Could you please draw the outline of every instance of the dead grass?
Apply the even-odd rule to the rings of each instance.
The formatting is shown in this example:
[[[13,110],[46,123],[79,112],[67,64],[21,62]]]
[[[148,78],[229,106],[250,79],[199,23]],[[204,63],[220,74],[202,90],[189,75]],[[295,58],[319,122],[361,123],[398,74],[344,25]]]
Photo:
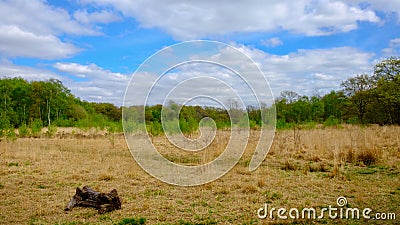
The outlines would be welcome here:
[[[362,128],[354,126],[345,126],[341,129],[331,128],[277,132],[273,145],[266,159],[256,171],[249,172],[248,167],[256,142],[257,131],[253,131],[247,150],[238,164],[226,175],[212,183],[195,187],[177,187],[160,182],[142,170],[133,159],[122,135],[116,135],[114,144],[110,142],[106,135],[100,132],[86,133],[78,131],[57,135],[54,139],[40,138],[21,138],[12,142],[0,141],[0,224],[116,224],[126,218],[146,218],[146,224],[260,224],[268,222],[283,223],[294,223],[294,221],[258,220],[256,211],[266,202],[273,207],[323,207],[336,204],[336,199],[340,196],[345,196],[352,207],[364,208],[369,207],[378,212],[395,212],[400,218],[400,127],[394,126],[389,127],[371,126]],[[116,187],[122,199],[122,209],[100,216],[94,209],[76,208],[66,214],[63,210],[69,199],[74,193],[76,187],[88,185],[97,190],[107,192]],[[219,132],[215,141],[208,150],[191,155],[177,151],[170,146],[164,138],[154,138],[156,145],[163,146],[162,153],[179,163],[187,165],[194,165],[210,161],[221,152],[228,139],[228,133]],[[384,224],[376,221],[354,220],[352,224]],[[316,221],[323,223],[346,224],[350,221],[327,220]],[[398,224],[398,217],[396,221],[384,221],[385,224]],[[309,223],[300,219],[299,224]]]

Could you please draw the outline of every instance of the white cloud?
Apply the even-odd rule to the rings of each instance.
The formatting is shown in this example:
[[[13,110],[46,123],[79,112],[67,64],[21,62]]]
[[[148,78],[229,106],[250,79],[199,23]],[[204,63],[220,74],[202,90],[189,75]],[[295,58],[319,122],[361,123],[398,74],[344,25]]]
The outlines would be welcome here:
[[[0,52],[7,56],[16,56],[31,57],[43,59],[50,59],[67,58],[77,53],[82,50],[71,44],[62,42],[56,37],[52,35],[39,35],[29,32],[21,30],[19,27],[7,25],[0,25]]]
[[[311,94],[316,90],[320,89],[325,91],[336,90],[339,88],[341,82],[350,77],[360,73],[370,73],[372,69],[371,61],[374,56],[373,53],[364,52],[355,48],[349,47],[344,47],[324,49],[301,49],[295,52],[290,53],[286,55],[276,55],[268,54],[261,50],[241,45],[236,45],[237,48],[252,58],[264,73],[270,84],[273,92],[275,96],[279,96],[280,92],[287,90],[292,90],[302,94]]]
[[[6,0],[0,2],[0,15],[2,15],[0,19],[0,24],[5,25],[11,25],[19,27],[22,30],[40,35],[57,34],[91,35],[96,35],[100,34],[98,31],[94,30],[89,27],[82,25],[73,19],[66,10],[48,5],[45,1],[39,0]]]
[[[298,17],[291,17],[291,21],[285,27],[289,30],[293,30],[294,32],[301,33],[312,36],[317,35],[328,35],[341,32],[348,32],[357,29],[359,21],[364,21],[376,23],[380,21],[374,11],[366,9],[362,9],[357,6],[351,6],[342,1],[322,0],[317,1],[310,1],[305,7],[304,13],[298,14]]]
[[[3,60],[0,64],[0,78],[3,77],[21,77],[25,79],[30,81],[33,80],[46,80],[52,78],[63,80],[62,77],[54,73],[44,69],[32,68],[34,67],[16,65],[6,60]]]
[[[99,23],[106,23],[115,21],[119,18],[110,11],[104,11],[89,13],[85,10],[77,11],[74,18],[64,9],[50,5],[49,3],[43,0],[5,0],[0,2],[0,40],[0,53],[5,57],[27,57],[45,59],[57,59],[70,57],[82,50],[70,43],[60,40],[60,35],[101,35],[100,28],[96,25]]]
[[[386,48],[382,49],[383,54],[386,56],[396,56],[400,55],[400,38],[396,38],[389,41],[389,46]]]
[[[263,0],[243,1],[230,1],[226,0],[218,1],[207,0],[186,2],[182,1],[174,0],[168,2],[155,0],[151,1],[147,0],[130,1],[120,0],[87,0],[83,2],[94,2],[100,5],[112,5],[126,16],[133,17],[139,21],[143,27],[149,28],[156,27],[164,30],[178,39],[190,39],[199,38],[207,36],[220,35],[235,32],[268,32],[282,29],[297,33],[309,35],[327,35],[340,32],[346,32],[357,29],[359,21],[376,23],[380,21],[375,12],[369,9],[363,9],[356,5],[351,5],[347,4],[343,1],[327,0],[300,0],[296,1],[286,0],[275,0],[267,2]]]
[[[263,40],[262,39],[261,44],[267,47],[274,47],[278,46],[283,45],[283,43],[278,37],[274,37],[269,39]]]
[[[74,18],[79,22],[83,24],[90,24],[101,23],[105,24],[118,21],[122,19],[121,18],[113,12],[108,10],[101,10],[103,11],[89,13],[87,10],[79,10],[75,12],[74,13]]]
[[[259,49],[247,46],[234,44],[236,48],[252,58],[257,65],[263,72],[269,83],[274,96],[279,96],[282,91],[287,90],[295,91],[302,95],[313,95],[316,91],[323,93],[340,89],[340,83],[348,78],[361,73],[371,73],[373,68],[371,62],[374,57],[373,53],[364,52],[358,49],[350,47],[341,47],[325,49],[304,49],[285,55],[275,55],[269,54]],[[178,92],[175,96],[175,101],[182,102],[195,95],[209,95],[224,101],[234,98],[232,94],[227,94],[231,86],[246,103],[255,102],[248,90],[249,84],[256,93],[262,93],[261,98],[268,102],[268,91],[263,84],[263,79],[257,73],[257,68],[234,49],[225,46],[215,53],[199,59],[219,63],[238,72],[246,80],[247,84],[239,77],[229,72],[223,67],[217,67],[213,64],[193,64],[182,66],[175,70],[170,72],[160,79],[156,81],[157,75],[149,73],[139,75],[130,92],[132,102],[138,100],[137,96],[148,93],[152,82],[157,82],[149,99],[151,104],[161,103],[171,89]],[[173,55],[176,51],[169,51],[170,55],[165,59],[182,58],[178,55]],[[185,87],[183,81],[197,77],[195,83],[186,82]],[[229,86],[225,87],[212,79],[220,80]],[[150,80],[150,84],[144,83]],[[211,52],[211,48],[206,49]]]
[[[365,7],[375,11],[380,11],[385,13],[389,15],[391,14],[395,14],[398,19],[399,24],[400,22],[400,1],[396,0],[367,0],[369,1],[361,0],[348,0],[348,2],[352,2],[354,4],[365,5]]]
[[[122,100],[129,78],[128,76],[123,74],[119,73],[112,72],[101,67],[95,64],[90,64],[84,65],[76,63],[66,63],[58,62],[52,66],[60,72],[69,74],[77,77],[84,78],[83,81],[71,81],[69,86],[72,92],[78,96],[86,100],[91,101],[111,102],[117,105],[122,105]]]
[[[389,46],[392,47],[400,47],[400,38],[397,38],[390,40]]]

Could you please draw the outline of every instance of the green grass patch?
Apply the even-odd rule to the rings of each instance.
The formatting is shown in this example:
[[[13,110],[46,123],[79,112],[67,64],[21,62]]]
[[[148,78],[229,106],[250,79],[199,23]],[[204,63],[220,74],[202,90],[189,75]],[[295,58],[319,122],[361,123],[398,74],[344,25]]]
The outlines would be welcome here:
[[[265,191],[263,194],[266,198],[266,201],[264,202],[271,203],[274,201],[281,199],[283,196],[283,194],[276,192]]]
[[[366,169],[362,168],[364,169],[360,169],[356,172],[359,174],[364,174],[362,175],[369,174],[373,174],[378,172],[378,170],[374,168],[364,168]]]
[[[144,191],[144,196],[148,197],[159,196],[165,195],[166,192],[163,190],[156,190],[148,189]]]
[[[19,163],[17,162],[12,162],[8,163],[9,168],[10,167],[15,166],[19,166]]]
[[[146,220],[145,218],[124,218],[119,222],[114,225],[140,225],[145,224]]]

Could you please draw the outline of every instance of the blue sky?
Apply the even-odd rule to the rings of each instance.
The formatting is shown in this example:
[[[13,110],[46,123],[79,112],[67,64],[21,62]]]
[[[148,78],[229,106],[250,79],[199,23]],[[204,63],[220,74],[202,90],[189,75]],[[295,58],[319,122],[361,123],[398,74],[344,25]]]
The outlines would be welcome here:
[[[342,1],[336,0],[260,1],[215,1],[207,0],[190,2],[171,0],[167,1],[141,0],[134,1],[118,0],[78,0],[56,1],[32,0],[0,0],[0,74],[4,77],[21,77],[31,80],[60,79],[76,96],[89,101],[110,102],[121,106],[126,87],[132,75],[144,60],[164,47],[184,41],[200,39],[220,41],[232,45],[251,57],[265,74],[275,96],[284,90],[292,90],[301,94],[326,93],[327,91],[340,88],[340,82],[351,76],[361,73],[371,73],[375,63],[383,58],[400,55],[400,1],[388,0],[354,0]]]

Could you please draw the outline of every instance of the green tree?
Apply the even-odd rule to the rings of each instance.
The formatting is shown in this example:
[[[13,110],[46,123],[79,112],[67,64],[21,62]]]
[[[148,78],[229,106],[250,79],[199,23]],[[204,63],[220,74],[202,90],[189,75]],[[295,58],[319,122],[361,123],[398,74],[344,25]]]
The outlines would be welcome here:
[[[311,115],[312,121],[320,123],[318,122],[321,122],[323,120],[325,112],[324,107],[324,103],[321,98],[322,97],[316,96],[312,96],[310,101],[311,103]]]
[[[374,74],[372,77],[375,83],[375,87],[368,92],[369,96],[371,96],[371,104],[369,105],[368,112],[369,122],[383,124],[400,124],[400,58],[391,57],[381,61],[375,65],[374,70]]]
[[[374,79],[370,76],[366,74],[361,74],[354,77],[348,78],[347,80],[343,81],[341,85],[345,94],[349,97],[352,103],[354,109],[361,123],[365,123],[364,117],[367,112],[367,106],[370,102],[371,97],[368,91],[375,86]]]
[[[400,58],[392,57],[391,57],[378,62],[374,67],[374,73],[373,78],[376,84],[377,83],[382,79],[385,81],[394,81],[399,76],[400,72]]]
[[[323,119],[324,121],[329,118],[346,119],[346,117],[353,117],[350,115],[353,111],[349,110],[348,109],[346,113],[346,108],[353,107],[349,105],[348,97],[341,91],[335,92],[337,91],[331,91],[330,93],[325,95],[321,100],[323,104],[324,108],[324,115]],[[343,115],[347,113],[347,116]]]
[[[96,112],[104,115],[109,119],[113,121],[118,121],[121,119],[122,115],[122,108],[120,108],[110,103],[91,103]]]

